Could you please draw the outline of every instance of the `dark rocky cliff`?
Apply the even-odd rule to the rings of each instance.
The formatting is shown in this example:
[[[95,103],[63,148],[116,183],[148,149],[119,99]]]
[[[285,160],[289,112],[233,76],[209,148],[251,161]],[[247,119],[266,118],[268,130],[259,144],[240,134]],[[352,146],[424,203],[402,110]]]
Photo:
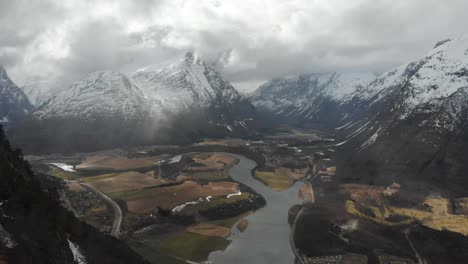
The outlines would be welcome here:
[[[54,185],[45,185],[43,181],[33,174],[28,163],[23,159],[21,151],[13,149],[6,139],[2,128],[0,128],[0,260],[6,260],[6,263],[146,263],[140,256],[135,253],[122,242],[117,239],[101,233],[92,227],[79,220],[59,204]],[[79,254],[71,251],[79,247]],[[85,261],[76,259],[81,256]]]

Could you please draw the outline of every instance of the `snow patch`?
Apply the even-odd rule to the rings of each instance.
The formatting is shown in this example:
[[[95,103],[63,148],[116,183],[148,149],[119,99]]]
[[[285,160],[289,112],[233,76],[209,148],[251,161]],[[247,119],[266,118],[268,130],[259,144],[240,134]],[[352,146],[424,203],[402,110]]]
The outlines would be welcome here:
[[[77,245],[68,239],[67,238],[69,246],[69,247],[73,255],[75,263],[78,264],[87,264],[86,259],[78,245]]]
[[[234,196],[238,196],[242,195],[241,191],[238,191],[238,192],[230,194],[229,194],[225,197],[228,198],[228,199]]]
[[[49,163],[49,164],[54,166],[64,171],[69,172],[76,172],[76,170],[74,170],[74,166],[63,163]]]
[[[13,239],[11,234],[7,232],[1,224],[0,225],[0,243],[4,246],[10,249],[11,249],[17,246],[17,244]]]
[[[380,128],[378,129],[377,130],[373,135],[360,146],[360,150],[358,151],[361,151],[373,144],[377,139],[379,135],[379,133],[381,130],[381,128]]]
[[[190,201],[177,206],[172,209],[172,212],[179,212],[183,210],[187,205],[195,205],[199,203],[204,201],[204,199],[202,198],[197,199],[199,200],[194,201]]]
[[[177,155],[173,157],[169,160],[169,163],[177,163],[181,161],[182,155]]]

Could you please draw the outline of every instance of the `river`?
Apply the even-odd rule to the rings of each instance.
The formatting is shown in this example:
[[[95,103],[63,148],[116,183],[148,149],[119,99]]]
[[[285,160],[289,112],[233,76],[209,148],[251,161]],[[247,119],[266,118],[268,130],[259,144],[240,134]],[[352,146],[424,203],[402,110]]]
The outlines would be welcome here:
[[[228,155],[238,158],[241,161],[230,170],[230,174],[233,179],[250,187],[264,197],[267,205],[245,218],[249,221],[247,230],[240,232],[234,227],[228,239],[232,241],[230,245],[222,252],[214,252],[210,254],[209,259],[212,263],[234,264],[243,263],[269,264],[273,263],[288,264],[294,264],[295,256],[291,248],[289,237],[290,235],[290,227],[288,223],[288,210],[294,205],[300,203],[298,196],[298,190],[304,183],[298,182],[287,190],[280,192],[274,191],[259,181],[252,177],[251,170],[256,166],[255,162],[244,157],[229,153]]]

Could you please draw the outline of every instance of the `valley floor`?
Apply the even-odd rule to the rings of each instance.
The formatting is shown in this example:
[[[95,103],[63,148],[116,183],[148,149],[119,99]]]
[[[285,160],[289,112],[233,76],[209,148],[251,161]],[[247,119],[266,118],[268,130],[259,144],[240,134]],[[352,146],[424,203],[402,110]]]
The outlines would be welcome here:
[[[283,259],[281,263],[423,263],[440,263],[443,259],[455,264],[463,255],[457,252],[456,246],[467,247],[468,197],[444,197],[438,194],[424,195],[415,193],[396,182],[387,186],[380,186],[349,182],[337,176],[336,145],[330,136],[314,130],[284,130],[257,141],[239,139],[209,140],[189,146],[153,146],[126,151],[114,150],[96,153],[77,154],[71,157],[53,156],[29,158],[35,169],[63,179],[65,183],[62,196],[63,204],[85,221],[114,236],[118,236],[143,256],[154,263],[180,263],[209,261],[227,263],[239,263],[242,255],[258,263],[272,263],[279,258],[262,251],[259,240],[282,241],[286,244],[271,245]],[[251,169],[244,168],[245,158],[254,162]],[[270,237],[267,233],[275,232],[282,237]],[[445,248],[448,241],[455,249]],[[453,252],[449,255],[439,252]],[[240,174],[239,168],[246,170]]]

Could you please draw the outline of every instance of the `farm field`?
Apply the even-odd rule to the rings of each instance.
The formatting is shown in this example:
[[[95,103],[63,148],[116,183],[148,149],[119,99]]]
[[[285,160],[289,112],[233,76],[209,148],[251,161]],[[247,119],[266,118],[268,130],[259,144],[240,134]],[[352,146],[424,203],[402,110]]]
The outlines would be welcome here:
[[[387,188],[376,186],[370,186],[358,184],[349,185],[343,185],[344,190],[350,193],[351,200],[346,201],[346,206],[347,212],[353,215],[383,224],[392,226],[408,224],[414,222],[418,222],[427,227],[438,230],[448,230],[459,233],[464,235],[468,235],[468,216],[455,214],[450,210],[450,204],[448,199],[438,196],[427,196],[417,208],[397,206],[390,204],[386,201],[385,196],[389,196],[394,195],[397,191],[390,192]]]
[[[155,163],[162,159],[158,157],[151,157],[139,158],[131,159],[126,157],[120,156],[95,155],[86,157],[84,161],[80,164],[76,166],[76,170],[80,170],[84,171],[89,170],[110,170],[121,171],[141,169],[149,168],[153,167]]]
[[[299,169],[299,170],[280,167],[281,168],[276,168],[272,171],[268,171],[256,170],[254,175],[259,179],[265,184],[271,188],[276,191],[283,191],[289,189],[294,183],[296,181],[304,177],[306,173],[306,169]]]
[[[127,191],[111,193],[109,197],[122,199],[127,202],[128,210],[135,213],[141,213],[151,211],[159,207],[167,209],[171,209],[178,205],[191,201],[210,196],[214,197],[219,196],[225,196],[229,194],[236,193],[238,188],[238,184],[234,182],[223,182],[209,183],[204,186],[192,181],[187,181],[181,184],[173,186],[154,188],[131,191]]]
[[[84,179],[84,182],[88,182],[92,186],[105,193],[109,193],[126,191],[137,190],[151,187],[155,187],[160,185],[178,181],[174,181],[163,179],[157,179],[150,175],[132,171],[129,172],[108,174],[92,177]]]

